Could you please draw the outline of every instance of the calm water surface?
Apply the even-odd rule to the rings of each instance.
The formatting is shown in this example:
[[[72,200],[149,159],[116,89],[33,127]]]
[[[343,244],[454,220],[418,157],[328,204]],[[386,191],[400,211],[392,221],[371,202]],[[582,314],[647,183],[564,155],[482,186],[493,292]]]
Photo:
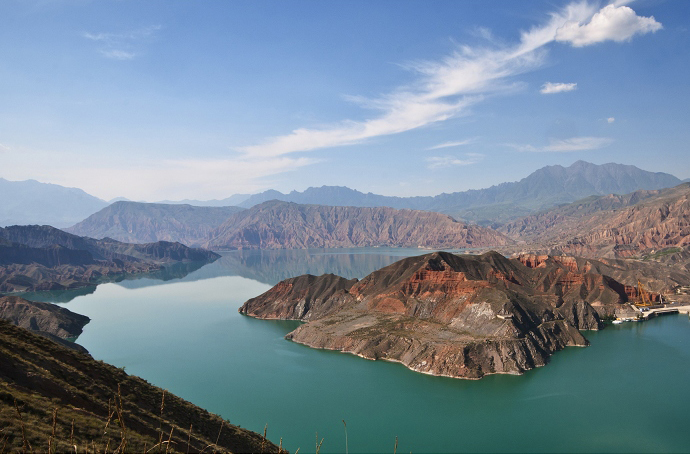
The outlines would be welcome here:
[[[541,451],[690,452],[690,322],[687,316],[671,315],[643,323],[629,323],[586,334],[592,345],[587,348],[569,348],[554,355],[550,364],[520,376],[490,376],[476,382],[421,375],[394,363],[365,360],[351,355],[315,350],[283,340],[283,336],[297,326],[297,322],[255,320],[238,314],[237,310],[244,301],[265,291],[280,280],[298,274],[331,272],[348,277],[361,277],[404,256],[419,254],[425,251],[397,249],[352,249],[348,250],[229,252],[215,263],[170,274],[100,285],[91,293],[37,294],[34,299],[60,302],[73,311],[92,317],[79,340],[96,358],[123,368],[239,425],[260,432],[268,425],[268,437],[291,451],[314,452],[316,432],[323,439],[322,452],[345,451],[343,420],[347,421],[349,452],[393,452],[396,435],[399,441],[398,452],[446,452],[469,451],[537,452]]]

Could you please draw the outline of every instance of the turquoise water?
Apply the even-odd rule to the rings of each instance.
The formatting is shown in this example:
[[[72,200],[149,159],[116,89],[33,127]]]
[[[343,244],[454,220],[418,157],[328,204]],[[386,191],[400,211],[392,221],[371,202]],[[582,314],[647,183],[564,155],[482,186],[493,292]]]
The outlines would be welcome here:
[[[554,355],[550,364],[520,376],[490,376],[476,382],[421,375],[394,363],[368,361],[355,356],[312,349],[283,340],[283,336],[297,326],[297,322],[256,320],[238,315],[237,309],[246,300],[267,290],[279,280],[294,274],[332,272],[350,277],[360,277],[405,255],[424,253],[417,249],[234,252],[181,278],[164,281],[148,277],[99,285],[93,293],[69,295],[65,307],[93,318],[78,341],[96,357],[122,368],[247,428],[260,432],[268,424],[268,437],[293,452],[315,452],[315,433],[323,439],[322,452],[344,452],[345,436],[342,420],[347,422],[349,452],[392,452],[398,436],[398,452],[456,452],[461,451],[520,452],[569,451],[592,452],[690,452],[690,439],[687,428],[690,412],[690,322],[687,316],[671,315],[644,322],[611,326],[600,332],[585,332],[592,345],[587,348],[569,348]],[[33,295],[35,299],[61,301],[60,294]]]

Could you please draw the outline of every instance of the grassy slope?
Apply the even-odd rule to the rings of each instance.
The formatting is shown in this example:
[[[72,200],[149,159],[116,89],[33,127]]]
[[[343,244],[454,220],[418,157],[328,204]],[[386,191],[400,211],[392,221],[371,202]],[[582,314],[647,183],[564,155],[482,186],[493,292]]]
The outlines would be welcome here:
[[[137,377],[128,375],[123,370],[93,359],[89,356],[66,348],[21,328],[0,320],[0,452],[16,450],[40,452],[58,452],[75,451],[71,446],[76,445],[81,452],[143,452],[152,448],[161,440],[170,442],[170,451],[189,452],[209,451],[234,452],[278,452],[278,447],[256,433],[232,425],[220,418]],[[163,443],[162,452],[167,451],[167,443]],[[160,451],[158,446],[152,452]]]

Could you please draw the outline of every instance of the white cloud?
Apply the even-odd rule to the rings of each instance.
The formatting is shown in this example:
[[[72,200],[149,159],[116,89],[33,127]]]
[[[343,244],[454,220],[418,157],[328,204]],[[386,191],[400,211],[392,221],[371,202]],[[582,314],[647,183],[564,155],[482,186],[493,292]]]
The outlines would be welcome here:
[[[433,150],[445,148],[462,146],[470,144],[476,142],[477,138],[469,138],[471,139],[467,139],[460,141],[447,142],[443,143],[427,148],[427,150]]]
[[[0,152],[6,152],[10,150],[10,147],[1,143],[0,144]]]
[[[542,66],[547,53],[544,46],[558,39],[579,46],[611,39],[617,41],[625,40],[637,33],[657,30],[661,25],[652,18],[638,17],[630,8],[616,4],[599,9],[585,2],[575,2],[551,14],[547,23],[522,33],[519,42],[511,46],[496,46],[492,48],[476,48],[461,46],[452,54],[441,60],[411,63],[406,67],[417,74],[417,81],[377,98],[349,96],[349,100],[357,102],[364,107],[382,112],[379,116],[360,121],[347,120],[340,123],[319,128],[299,128],[287,134],[267,139],[263,143],[237,148],[239,152],[252,157],[273,157],[293,153],[353,144],[375,137],[400,133],[449,119],[466,112],[471,105],[480,101],[488,94],[508,91],[515,85],[509,79]]]
[[[465,153],[466,159],[461,159],[457,157],[448,155],[444,156],[440,156],[430,157],[426,159],[429,169],[443,168],[453,166],[465,166],[475,164],[482,160],[484,156],[483,154],[475,153]]]
[[[615,122],[615,118],[613,117],[608,117],[606,121],[610,124],[614,123]]]
[[[149,40],[162,28],[159,24],[134,30],[118,33],[84,33],[83,37],[89,40],[100,43],[102,46],[98,51],[103,55],[108,58],[119,60],[129,60],[137,56],[135,49],[141,42]]]
[[[548,146],[536,147],[532,145],[527,145],[505,144],[517,150],[525,152],[565,152],[584,151],[598,149],[610,144],[613,140],[609,138],[599,137],[574,137],[565,139],[551,140]]]
[[[547,82],[541,87],[540,93],[545,94],[551,94],[565,92],[574,91],[577,87],[577,83],[555,83]]]
[[[658,22],[653,17],[640,17],[630,7],[616,4],[609,4],[593,15],[587,23],[573,20],[566,22],[557,30],[555,40],[564,42],[568,42],[575,47],[581,47],[609,40],[619,42],[628,41],[636,34],[644,34],[657,31],[662,28],[662,24]]]

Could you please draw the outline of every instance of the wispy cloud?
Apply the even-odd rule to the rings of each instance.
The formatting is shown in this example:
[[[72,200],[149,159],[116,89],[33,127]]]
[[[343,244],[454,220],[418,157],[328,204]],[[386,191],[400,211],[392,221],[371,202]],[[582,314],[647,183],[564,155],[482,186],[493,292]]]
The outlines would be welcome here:
[[[466,153],[464,159],[449,155],[430,157],[426,159],[429,169],[434,169],[455,166],[466,166],[478,163],[483,159],[484,155],[479,153]]]
[[[610,124],[614,123],[615,122],[615,118],[614,117],[610,117],[605,120]]]
[[[83,37],[91,41],[100,43],[99,52],[103,55],[108,58],[119,60],[128,60],[132,59],[138,55],[137,49],[141,42],[151,39],[162,27],[159,25],[155,25],[118,33],[91,33],[87,32],[83,34]]]
[[[284,135],[270,138],[259,144],[237,148],[241,152],[254,158],[273,157],[293,153],[353,144],[375,137],[396,134],[447,120],[467,111],[470,106],[482,100],[486,94],[509,91],[512,86],[510,79],[518,75],[542,67],[546,56],[546,45],[555,41],[567,42],[578,47],[607,40],[622,41],[635,35],[657,30],[662,26],[652,18],[640,17],[629,7],[618,4],[608,5],[601,9],[585,2],[575,2],[551,14],[547,23],[522,33],[519,42],[513,45],[495,46],[488,48],[475,48],[468,46],[458,46],[457,50],[442,60],[410,63],[406,67],[417,75],[417,81],[377,98],[349,97],[365,107],[380,111],[380,115],[361,121],[346,120],[340,123],[320,128],[301,128]]]
[[[477,141],[477,138],[469,138],[471,139],[467,139],[460,141],[455,141],[442,143],[431,147],[427,148],[427,150],[434,150],[438,149],[454,147],[463,146],[470,144],[471,144]]]
[[[572,137],[572,138],[553,140],[546,146],[537,147],[532,145],[526,145],[506,144],[506,145],[519,151],[528,152],[569,152],[593,150],[598,149],[610,144],[613,140],[609,138],[601,137]]]
[[[10,147],[4,144],[0,143],[0,152],[6,152],[10,150]]]
[[[135,53],[121,50],[114,49],[108,50],[103,49],[101,52],[106,57],[119,60],[129,60],[135,57],[136,55]]]
[[[573,91],[577,88],[577,83],[555,83],[547,82],[541,87],[540,93],[545,94],[553,94],[557,93]]]

